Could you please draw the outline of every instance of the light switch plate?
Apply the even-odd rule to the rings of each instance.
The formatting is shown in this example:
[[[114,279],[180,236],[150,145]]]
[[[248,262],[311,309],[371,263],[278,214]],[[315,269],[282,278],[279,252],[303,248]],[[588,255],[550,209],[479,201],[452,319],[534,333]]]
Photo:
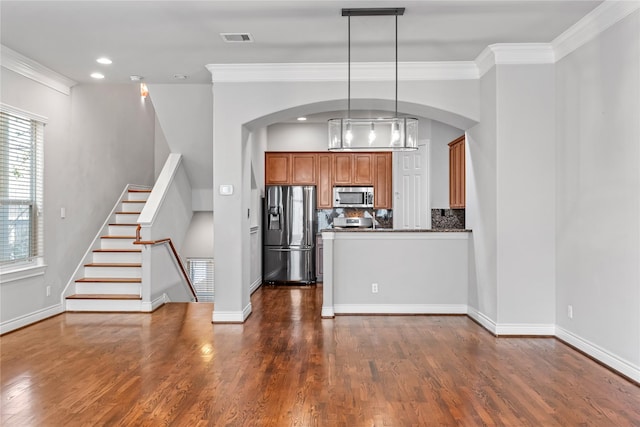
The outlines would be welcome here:
[[[233,185],[220,185],[219,188],[219,194],[222,195],[232,195],[233,193]]]

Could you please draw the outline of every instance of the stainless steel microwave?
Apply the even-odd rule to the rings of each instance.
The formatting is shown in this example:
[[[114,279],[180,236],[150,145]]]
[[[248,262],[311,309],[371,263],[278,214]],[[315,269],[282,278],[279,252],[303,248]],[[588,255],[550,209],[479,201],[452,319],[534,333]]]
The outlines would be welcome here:
[[[373,187],[333,187],[333,204],[334,208],[345,207],[370,208],[374,207],[374,191]]]

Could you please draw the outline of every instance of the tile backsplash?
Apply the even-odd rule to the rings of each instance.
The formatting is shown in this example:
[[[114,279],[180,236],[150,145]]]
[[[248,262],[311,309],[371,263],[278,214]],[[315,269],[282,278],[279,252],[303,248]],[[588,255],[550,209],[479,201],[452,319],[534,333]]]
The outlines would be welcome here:
[[[332,208],[334,209],[317,210],[318,224],[318,231],[328,228],[333,228],[333,219],[339,217],[357,217],[374,218],[374,228],[393,228],[393,217],[392,210],[388,209],[375,209],[353,208]]]
[[[465,229],[465,209],[431,209],[432,219],[432,229]]]

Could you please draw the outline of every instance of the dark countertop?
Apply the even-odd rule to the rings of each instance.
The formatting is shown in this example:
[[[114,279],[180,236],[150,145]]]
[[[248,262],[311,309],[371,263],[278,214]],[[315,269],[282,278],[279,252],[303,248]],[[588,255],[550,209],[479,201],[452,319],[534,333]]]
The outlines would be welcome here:
[[[467,229],[399,229],[377,228],[327,228],[320,231],[323,232],[402,232],[441,232],[470,232],[473,230]]]

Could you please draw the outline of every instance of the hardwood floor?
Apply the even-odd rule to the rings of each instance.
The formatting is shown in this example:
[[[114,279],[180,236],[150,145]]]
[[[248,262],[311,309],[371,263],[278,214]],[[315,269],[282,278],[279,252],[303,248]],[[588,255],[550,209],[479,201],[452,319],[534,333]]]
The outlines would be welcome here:
[[[465,316],[345,316],[320,320],[321,290],[313,288],[262,288],[252,296],[253,313],[244,325],[211,325],[211,303],[167,304],[152,314],[98,313],[66,313],[1,337],[1,426],[14,426],[434,426],[640,426],[640,388],[604,368],[556,340],[548,338],[495,338]]]

